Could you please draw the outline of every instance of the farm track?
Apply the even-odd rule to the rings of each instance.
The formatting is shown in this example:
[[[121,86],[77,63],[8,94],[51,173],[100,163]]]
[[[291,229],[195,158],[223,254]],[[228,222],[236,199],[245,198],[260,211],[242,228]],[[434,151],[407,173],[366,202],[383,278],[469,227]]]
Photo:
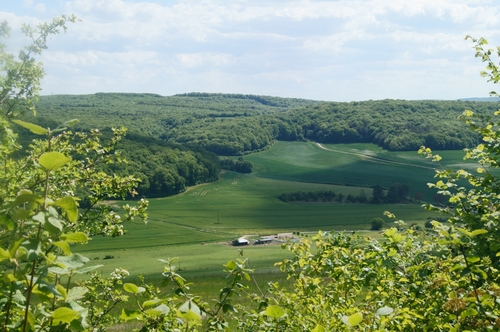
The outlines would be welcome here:
[[[209,229],[192,226],[186,225],[181,223],[169,221],[159,219],[151,218],[147,218],[150,220],[164,223],[173,225],[200,232],[212,234],[220,234],[233,235],[233,233],[226,232],[222,232],[219,230],[211,230]]]
[[[379,163],[391,165],[400,165],[425,169],[431,170],[435,170],[435,168],[427,166],[417,165],[409,163],[400,162],[394,161],[389,160],[378,157],[370,156],[366,154],[361,153],[349,152],[335,149],[327,148],[321,144],[319,143],[315,143],[318,147],[324,150],[332,152],[355,156],[377,163]]]

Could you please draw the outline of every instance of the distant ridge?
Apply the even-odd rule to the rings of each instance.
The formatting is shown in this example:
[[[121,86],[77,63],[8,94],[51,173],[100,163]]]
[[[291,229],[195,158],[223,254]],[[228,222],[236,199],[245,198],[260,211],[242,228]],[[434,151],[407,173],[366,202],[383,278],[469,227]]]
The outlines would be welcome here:
[[[499,102],[500,100],[500,98],[496,97],[478,97],[474,98],[475,97],[471,98],[467,98],[457,99],[460,101],[465,101],[482,102]]]

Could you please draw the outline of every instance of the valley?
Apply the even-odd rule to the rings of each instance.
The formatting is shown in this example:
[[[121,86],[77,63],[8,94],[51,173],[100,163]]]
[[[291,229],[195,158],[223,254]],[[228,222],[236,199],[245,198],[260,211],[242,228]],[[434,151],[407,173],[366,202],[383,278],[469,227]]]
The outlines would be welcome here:
[[[415,152],[388,152],[368,143],[327,145],[321,148],[314,142],[278,142],[269,149],[244,156],[254,164],[254,172],[247,174],[222,171],[218,181],[190,187],[183,193],[171,197],[150,199],[148,224],[136,220],[126,225],[128,232],[125,236],[114,238],[95,237],[90,243],[78,249],[87,256],[96,258],[96,263],[104,264],[103,272],[112,271],[116,266],[127,267],[132,275],[141,274],[153,277],[161,272],[161,264],[157,258],[179,257],[185,275],[221,274],[221,263],[239,255],[237,250],[242,248],[256,270],[269,271],[275,262],[281,260],[289,254],[276,242],[272,245],[236,247],[230,245],[231,240],[247,234],[258,236],[297,232],[310,236],[320,231],[358,231],[367,236],[379,237],[378,232],[370,231],[370,219],[383,216],[383,212],[389,210],[409,224],[416,223],[422,227],[427,218],[435,215],[427,211],[417,202],[402,204],[351,204],[346,202],[316,203],[284,203],[276,197],[284,192],[330,190],[337,193],[358,195],[361,189],[371,196],[371,186],[378,184],[385,186],[400,182],[408,184],[411,196],[418,191],[424,192],[427,201],[431,201],[435,193],[424,185],[432,180],[434,173],[433,164]],[[452,165],[462,160],[463,151],[443,151],[445,165]],[[108,260],[101,259],[107,255],[115,257]]]

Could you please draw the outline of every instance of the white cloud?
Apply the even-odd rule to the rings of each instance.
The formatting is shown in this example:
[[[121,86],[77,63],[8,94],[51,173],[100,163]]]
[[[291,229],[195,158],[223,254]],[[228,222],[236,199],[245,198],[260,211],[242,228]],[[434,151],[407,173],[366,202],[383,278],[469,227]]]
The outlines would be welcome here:
[[[192,68],[202,66],[207,66],[207,65],[219,67],[220,66],[226,65],[232,62],[230,54],[223,54],[201,53],[196,53],[194,54],[178,54],[177,56],[181,64],[187,67]]]
[[[322,99],[350,100],[392,98],[427,98],[441,94],[458,98],[457,93],[472,91],[466,80],[481,81],[476,72],[482,65],[474,56],[471,43],[462,41],[465,35],[484,36],[493,41],[499,37],[500,6],[489,0],[355,0],[346,1],[282,0],[257,1],[189,0],[63,0],[24,0],[24,12],[0,12],[0,19],[7,18],[17,29],[21,22],[37,23],[50,14],[73,13],[83,22],[69,25],[68,35],[54,36],[49,42],[49,49],[43,56],[48,75],[44,81],[44,87],[51,92],[91,93],[97,91],[126,91],[168,94],[195,91],[254,93]],[[14,48],[20,45],[19,32],[13,32]],[[447,87],[452,82],[458,86]]]
[[[46,9],[45,4],[41,3],[36,3],[32,0],[24,0],[23,3],[23,7],[25,8],[34,10],[39,13],[45,13],[46,11]]]

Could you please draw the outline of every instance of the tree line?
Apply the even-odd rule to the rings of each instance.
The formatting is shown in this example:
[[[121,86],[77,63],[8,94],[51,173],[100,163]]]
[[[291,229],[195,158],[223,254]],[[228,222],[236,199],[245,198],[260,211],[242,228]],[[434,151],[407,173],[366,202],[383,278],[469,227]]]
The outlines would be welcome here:
[[[220,164],[221,168],[227,170],[236,172],[241,173],[251,173],[253,168],[253,164],[249,161],[245,161],[241,156],[237,160],[233,160],[228,158],[222,159],[220,160]]]
[[[409,187],[404,184],[395,183],[388,188],[388,191],[379,185],[374,185],[371,195],[367,195],[363,189],[361,189],[358,195],[349,194],[345,195],[341,193],[336,194],[335,192],[326,190],[305,192],[301,191],[280,194],[277,198],[284,202],[318,202],[359,203],[364,204],[368,203],[373,204],[382,204],[387,203],[391,204],[398,203],[405,203],[411,200],[409,196]]]

